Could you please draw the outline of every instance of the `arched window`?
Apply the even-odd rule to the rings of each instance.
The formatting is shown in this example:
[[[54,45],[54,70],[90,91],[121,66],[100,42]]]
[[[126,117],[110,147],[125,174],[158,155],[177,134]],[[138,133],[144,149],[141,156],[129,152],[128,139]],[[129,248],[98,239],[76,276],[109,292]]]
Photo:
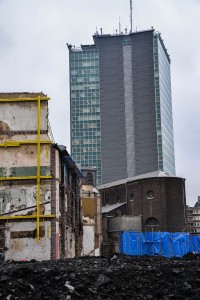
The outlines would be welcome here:
[[[155,225],[159,225],[159,221],[155,218],[153,217],[151,217],[147,219],[145,225],[149,225],[150,226]]]

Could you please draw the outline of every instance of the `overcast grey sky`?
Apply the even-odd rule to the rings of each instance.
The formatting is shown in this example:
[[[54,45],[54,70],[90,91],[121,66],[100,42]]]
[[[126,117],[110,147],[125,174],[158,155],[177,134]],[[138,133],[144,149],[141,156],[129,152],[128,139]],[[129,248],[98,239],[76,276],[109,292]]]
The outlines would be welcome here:
[[[69,106],[69,88],[68,51],[66,43],[74,45],[93,43],[92,36],[97,29],[103,28],[103,33],[111,33],[119,27],[119,16],[122,30],[127,27],[130,29],[129,16],[129,0],[4,0],[0,0],[0,92],[38,92],[42,91],[51,97],[50,106],[50,121],[56,143],[65,144],[70,151]],[[200,143],[200,45],[200,0],[133,0],[133,19],[135,30],[144,30],[153,27],[160,32],[171,58],[171,69],[174,125],[176,167],[177,176],[186,178],[186,191],[188,204],[193,205],[200,194],[200,157],[199,153]]]

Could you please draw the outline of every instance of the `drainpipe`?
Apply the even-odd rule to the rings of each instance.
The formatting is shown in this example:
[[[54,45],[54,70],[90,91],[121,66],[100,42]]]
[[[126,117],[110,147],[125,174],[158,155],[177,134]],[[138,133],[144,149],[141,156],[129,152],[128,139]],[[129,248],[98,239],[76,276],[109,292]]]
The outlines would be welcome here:
[[[186,208],[185,195],[185,191],[183,181],[184,183],[184,179],[182,179],[182,186],[183,200],[184,214],[184,220],[186,228],[188,229],[186,217]]]
[[[61,176],[60,193],[60,213],[61,213],[60,220],[60,224],[61,232],[60,238],[61,250],[60,257],[63,259],[65,259],[66,255],[65,242],[66,237],[65,234],[65,226],[66,224],[65,219],[66,221],[65,214],[65,194],[64,187],[65,189],[64,174],[64,169],[65,165],[63,161],[61,161]]]
[[[125,183],[126,193],[126,213],[127,215],[128,207],[128,197],[127,186],[127,182]]]

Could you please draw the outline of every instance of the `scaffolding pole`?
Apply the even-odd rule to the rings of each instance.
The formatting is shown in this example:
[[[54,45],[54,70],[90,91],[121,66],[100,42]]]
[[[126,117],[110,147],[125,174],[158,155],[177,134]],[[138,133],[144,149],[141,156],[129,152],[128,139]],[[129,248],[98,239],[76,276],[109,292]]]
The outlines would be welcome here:
[[[0,177],[0,181],[24,180],[36,180],[37,185],[36,210],[36,215],[24,215],[4,216],[0,215],[0,220],[4,220],[25,219],[36,219],[36,237],[38,244],[40,240],[40,218],[54,218],[55,216],[54,214],[46,215],[40,214],[40,197],[41,183],[41,179],[51,179],[53,176],[41,176],[40,172],[41,170],[41,144],[50,144],[53,142],[46,140],[40,140],[41,130],[41,101],[46,101],[51,99],[48,97],[43,97],[37,96],[39,97],[27,98],[6,98],[0,99],[0,102],[16,102],[37,101],[37,140],[12,141],[6,141],[0,144],[0,146],[5,148],[10,147],[19,147],[20,145],[37,144],[37,176],[30,176],[8,177]]]

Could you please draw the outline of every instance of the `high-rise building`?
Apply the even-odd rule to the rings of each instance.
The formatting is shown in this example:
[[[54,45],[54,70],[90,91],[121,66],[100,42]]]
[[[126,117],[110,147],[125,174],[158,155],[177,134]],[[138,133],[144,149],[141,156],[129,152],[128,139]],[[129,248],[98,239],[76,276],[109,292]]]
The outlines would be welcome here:
[[[97,170],[97,185],[158,170],[175,175],[175,166],[172,109],[170,69],[170,59],[160,34],[152,29],[128,34],[112,35],[97,34],[93,35],[94,45],[86,45],[76,48],[69,45],[70,77],[71,134],[71,154],[75,161],[82,167],[91,167]]]
[[[100,97],[99,74],[99,53],[97,48],[95,45],[81,46],[81,48],[75,48],[68,45],[69,50],[70,70],[70,101],[71,145],[71,152],[75,160],[80,167],[83,168],[91,167],[96,170],[96,180],[98,184],[101,183],[101,147],[100,139],[101,141],[100,118]]]

